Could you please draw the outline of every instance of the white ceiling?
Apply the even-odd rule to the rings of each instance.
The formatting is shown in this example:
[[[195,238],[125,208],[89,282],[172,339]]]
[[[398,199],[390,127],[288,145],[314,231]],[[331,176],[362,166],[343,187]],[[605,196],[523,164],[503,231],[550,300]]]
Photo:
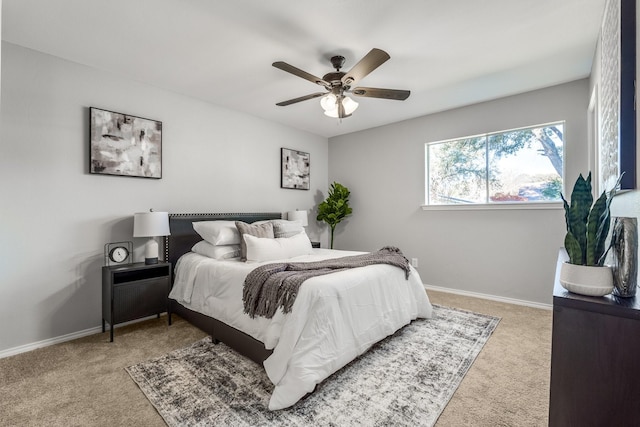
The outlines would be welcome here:
[[[589,76],[605,0],[283,0],[2,0],[2,40],[216,104],[327,137],[353,132],[436,112],[578,79]],[[359,97],[360,106],[353,116],[340,121],[324,116],[317,98],[281,108],[274,103],[323,90],[320,86],[270,66],[275,61],[284,61],[319,77],[333,70],[328,58],[338,53],[346,57],[345,72],[374,47],[387,51],[392,58],[359,82],[361,86],[412,90],[406,102]]]

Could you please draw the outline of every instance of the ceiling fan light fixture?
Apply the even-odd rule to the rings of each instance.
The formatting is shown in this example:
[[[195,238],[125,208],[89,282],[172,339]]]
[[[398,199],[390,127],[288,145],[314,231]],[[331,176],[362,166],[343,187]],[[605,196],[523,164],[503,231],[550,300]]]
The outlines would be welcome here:
[[[335,95],[331,93],[330,93],[325,96],[323,96],[320,100],[321,107],[326,111],[333,110],[337,110],[337,106],[336,103],[337,99]]]
[[[347,115],[351,115],[358,107],[359,105],[360,104],[349,97],[345,96],[343,99],[342,103],[345,109],[345,114]]]
[[[320,102],[325,114],[329,117],[338,118],[339,116],[337,101],[337,97],[331,93],[321,98]],[[358,108],[359,104],[348,96],[342,96],[342,103],[344,110],[345,117],[349,116]]]
[[[338,108],[331,110],[325,110],[324,113],[327,116],[333,118],[338,118]]]

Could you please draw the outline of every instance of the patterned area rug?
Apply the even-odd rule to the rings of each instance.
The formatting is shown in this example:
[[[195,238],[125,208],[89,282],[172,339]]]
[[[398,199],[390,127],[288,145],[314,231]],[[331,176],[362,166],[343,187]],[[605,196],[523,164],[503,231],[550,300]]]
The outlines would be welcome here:
[[[174,351],[162,357],[125,368],[169,426],[354,426],[433,426],[475,359],[499,322],[499,318],[434,305],[433,319],[418,319],[372,347],[369,351],[318,385],[317,390],[289,408],[278,411],[268,411],[267,406],[273,386],[261,366],[237,353],[223,344],[213,345],[208,337],[186,348]]]

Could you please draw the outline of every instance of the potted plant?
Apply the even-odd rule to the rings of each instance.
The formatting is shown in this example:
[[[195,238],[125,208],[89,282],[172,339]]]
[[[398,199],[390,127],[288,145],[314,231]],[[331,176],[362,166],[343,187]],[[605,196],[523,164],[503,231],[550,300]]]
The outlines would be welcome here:
[[[574,186],[571,196],[570,205],[562,194],[567,231],[564,241],[564,246],[570,259],[561,266],[560,282],[564,288],[572,292],[592,296],[601,296],[610,293],[613,288],[613,281],[610,267],[604,265],[607,252],[606,241],[610,226],[610,204],[619,186],[620,177],[612,190],[608,194],[605,190],[594,203],[591,184],[591,172],[585,180],[581,173]]]
[[[317,220],[326,222],[330,227],[331,233],[330,248],[333,249],[334,237],[334,232],[336,227],[341,221],[352,213],[352,209],[349,205],[349,198],[350,192],[348,188],[336,182],[333,182],[330,187],[327,198],[319,204],[318,211]]]

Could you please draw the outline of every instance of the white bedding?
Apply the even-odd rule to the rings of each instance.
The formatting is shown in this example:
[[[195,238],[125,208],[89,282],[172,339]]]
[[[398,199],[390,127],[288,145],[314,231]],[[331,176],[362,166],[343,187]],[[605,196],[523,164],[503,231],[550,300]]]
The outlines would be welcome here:
[[[216,260],[192,253],[182,256],[176,265],[176,278],[170,296],[189,309],[211,316],[263,342],[267,349],[273,349],[273,353],[264,363],[265,370],[275,386],[268,408],[274,410],[291,406],[323,380],[365,351],[374,343],[391,334],[417,317],[431,318],[432,308],[417,271],[413,267],[407,281],[403,270],[389,265],[374,265],[315,277],[304,282],[300,289],[291,313],[284,315],[281,310],[271,319],[259,317],[252,319],[243,312],[242,293],[244,279],[251,270],[266,263],[247,263],[236,260]],[[361,252],[314,249],[313,254],[292,258],[287,261],[311,261],[360,254]]]

